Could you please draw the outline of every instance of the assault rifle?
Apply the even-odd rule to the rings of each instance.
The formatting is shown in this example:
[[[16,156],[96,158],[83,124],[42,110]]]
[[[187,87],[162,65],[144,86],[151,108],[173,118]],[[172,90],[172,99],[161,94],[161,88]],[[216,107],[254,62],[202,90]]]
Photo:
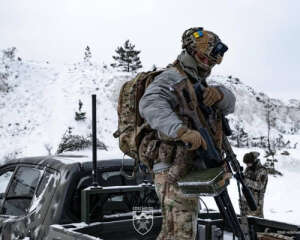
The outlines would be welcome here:
[[[230,170],[233,174],[236,179],[242,186],[242,192],[246,199],[250,209],[254,212],[257,208],[257,205],[254,198],[252,193],[248,187],[246,185],[244,179],[243,169],[240,165],[238,159],[237,161],[236,155],[233,151],[228,139],[227,136],[230,136],[232,134],[228,121],[225,117],[224,114],[221,114],[223,131],[222,140],[222,147],[225,153],[225,161]],[[204,114],[205,114],[208,118],[210,114],[214,114],[216,112],[215,111],[212,107],[208,107],[203,104],[203,99],[202,99],[204,88],[201,84],[202,83],[197,83],[194,87],[198,102],[199,107]]]
[[[231,147],[226,135],[230,134],[230,128],[224,116],[222,116],[223,130],[222,148],[224,153],[219,152],[213,139],[212,128],[209,123],[209,118],[217,113],[214,108],[205,106],[202,101],[202,98],[204,87],[200,84],[193,86],[190,81],[187,79],[177,84],[174,88],[175,92],[179,100],[179,114],[186,117],[191,120],[194,129],[198,130],[207,143],[207,151],[201,148],[196,151],[197,158],[196,162],[202,167],[209,168],[219,167],[225,163],[230,172],[233,174],[237,181],[241,183],[243,193],[251,210],[256,210],[256,203],[251,192],[244,182],[244,178],[241,167]],[[244,240],[246,239],[239,222],[231,202],[227,189],[226,189],[219,194],[220,195],[214,197],[216,203],[225,222],[226,221],[231,228],[233,232],[239,239]],[[221,154],[225,155],[223,158]]]

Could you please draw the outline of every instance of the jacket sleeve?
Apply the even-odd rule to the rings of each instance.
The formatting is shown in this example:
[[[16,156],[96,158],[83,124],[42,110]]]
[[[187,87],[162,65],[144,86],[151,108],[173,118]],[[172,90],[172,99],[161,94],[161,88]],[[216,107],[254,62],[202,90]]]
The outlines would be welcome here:
[[[139,110],[140,114],[148,123],[152,128],[157,130],[161,132],[167,136],[171,138],[176,138],[178,129],[182,126],[183,122],[179,119],[178,115],[174,111],[175,107],[178,105],[178,101],[173,89],[172,86],[183,79],[179,74],[171,70],[167,70],[156,77],[153,82],[149,85],[139,103]]]
[[[247,185],[249,188],[259,191],[265,188],[266,183],[267,185],[268,178],[268,174],[266,169],[262,168],[258,171],[258,172],[255,180],[247,179],[249,178],[245,179],[246,186]]]
[[[234,112],[236,99],[233,93],[227,88],[223,86],[215,86],[218,90],[222,92],[223,96],[224,96],[222,100],[216,104],[216,107],[221,110],[224,114],[225,115],[227,115]]]

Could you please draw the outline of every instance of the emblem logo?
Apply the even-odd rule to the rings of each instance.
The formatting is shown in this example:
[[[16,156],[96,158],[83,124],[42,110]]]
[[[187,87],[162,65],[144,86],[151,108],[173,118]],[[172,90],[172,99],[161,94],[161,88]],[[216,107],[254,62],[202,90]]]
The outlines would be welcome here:
[[[133,210],[133,218],[132,220],[133,226],[136,231],[137,232],[142,235],[147,235],[145,234],[149,233],[153,226],[153,208],[149,207],[134,207]]]

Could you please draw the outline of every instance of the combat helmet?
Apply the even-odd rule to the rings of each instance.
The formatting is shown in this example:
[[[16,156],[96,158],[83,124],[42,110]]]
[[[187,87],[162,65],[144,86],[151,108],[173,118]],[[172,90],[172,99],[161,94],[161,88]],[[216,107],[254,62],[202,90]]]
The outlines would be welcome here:
[[[196,27],[188,29],[183,33],[182,38],[182,48],[187,50],[188,53],[195,58],[200,68],[206,71],[210,71],[215,64],[220,64],[222,61],[224,53],[229,49],[225,44],[221,42],[220,38],[214,33],[209,31],[204,30],[202,27]]]
[[[252,152],[246,153],[243,158],[243,161],[245,164],[252,163],[256,162],[260,154],[259,152],[254,151]]]

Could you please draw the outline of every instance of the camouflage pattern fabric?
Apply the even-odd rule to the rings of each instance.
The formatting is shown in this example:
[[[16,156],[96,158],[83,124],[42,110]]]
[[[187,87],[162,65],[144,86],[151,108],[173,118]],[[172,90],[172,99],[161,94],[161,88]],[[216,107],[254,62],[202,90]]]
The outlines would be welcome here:
[[[222,61],[223,55],[219,55],[216,57],[212,57],[212,53],[214,48],[219,41],[220,43],[220,38],[214,33],[210,31],[204,30],[204,29],[200,27],[195,27],[197,28],[192,28],[188,29],[183,33],[182,38],[182,47],[183,49],[187,49],[191,55],[193,55],[198,52],[202,53],[204,56],[208,56],[210,60],[211,61],[215,63],[220,64]],[[198,34],[200,33],[201,35]]]
[[[153,71],[151,72],[142,72],[138,74],[132,79],[124,83],[120,91],[118,102],[118,106],[117,110],[118,114],[118,130],[114,132],[113,136],[116,138],[119,138],[119,146],[121,151],[125,154],[135,159],[138,159],[138,149],[143,136],[144,131],[149,129],[148,125],[140,115],[138,108],[140,99],[148,85],[152,82],[154,78],[163,71]]]
[[[180,179],[185,176],[189,173],[193,166],[193,161],[195,157],[195,152],[193,151],[188,151],[186,147],[181,143],[177,143],[177,144],[174,155],[173,163],[168,172],[168,178],[167,180],[172,183],[176,182]]]
[[[154,131],[152,131],[144,136],[140,144],[139,149],[139,159],[142,163],[146,165],[148,169],[152,172],[153,166],[153,165],[158,158],[158,151],[160,144],[160,140],[158,140]]]
[[[157,239],[158,240],[194,240],[196,236],[197,228],[198,206],[198,198],[185,198],[175,183],[167,183],[168,175],[168,170],[159,173],[155,174],[155,188],[158,196],[160,200],[162,212],[163,220],[161,231]]]
[[[255,211],[251,211],[248,206],[246,200],[243,195],[239,202],[241,214],[242,215],[244,216],[249,215],[255,216],[263,218],[264,217],[263,210],[264,200],[264,196],[266,189],[268,180],[268,176],[267,169],[263,167],[259,160],[251,167],[247,167],[244,172],[245,178],[245,182],[253,194],[254,197],[257,203],[257,210]]]

